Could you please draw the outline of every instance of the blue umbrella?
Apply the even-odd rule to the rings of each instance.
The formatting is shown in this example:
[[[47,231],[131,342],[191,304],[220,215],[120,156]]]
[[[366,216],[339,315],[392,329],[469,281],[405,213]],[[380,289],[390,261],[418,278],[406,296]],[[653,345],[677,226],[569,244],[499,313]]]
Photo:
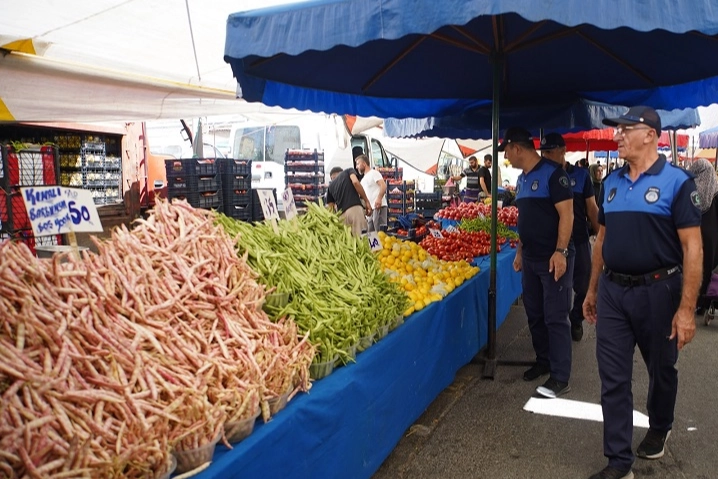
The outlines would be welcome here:
[[[664,0],[640,1],[594,0],[587,2],[544,0],[315,0],[297,4],[229,15],[224,56],[239,81],[238,94],[249,101],[294,108],[366,116],[409,118],[455,115],[491,103],[495,158],[499,131],[499,107],[518,107],[538,102],[546,104],[569,104],[583,99],[617,105],[647,104],[664,110],[712,104],[718,96],[718,63],[701,60],[712,56],[718,44],[718,11],[713,0]],[[492,187],[492,246],[489,297],[489,330],[486,375],[492,377],[495,365],[496,233],[496,186]]]
[[[715,127],[704,131],[699,134],[699,144],[700,148],[714,148],[718,147],[718,127]]]
[[[298,4],[230,15],[227,24],[225,58],[231,65],[245,100],[286,107],[366,116],[423,118],[461,113],[468,108],[484,105],[493,99],[494,85],[499,86],[503,107],[520,106],[540,100],[549,103],[568,103],[580,98],[620,105],[650,104],[656,108],[670,109],[712,104],[718,95],[718,63],[701,60],[714,54],[717,46],[718,16],[713,0],[619,2],[612,0],[584,2],[520,0],[515,2],[455,0],[317,0]]]
[[[540,130],[564,133],[576,132],[606,127],[602,124],[602,118],[619,116],[626,112],[626,107],[601,104],[587,101],[580,101],[568,106],[558,105],[537,105],[518,108],[501,108],[499,125],[522,125],[530,130],[535,136],[539,135]],[[474,139],[483,139],[490,138],[492,134],[491,107],[484,107],[471,110],[460,115],[444,117],[434,117],[417,119],[413,118],[400,119],[394,118],[384,119],[384,132],[389,137],[428,137]],[[665,130],[672,130],[692,128],[701,124],[699,113],[695,108],[674,110],[658,110]]]

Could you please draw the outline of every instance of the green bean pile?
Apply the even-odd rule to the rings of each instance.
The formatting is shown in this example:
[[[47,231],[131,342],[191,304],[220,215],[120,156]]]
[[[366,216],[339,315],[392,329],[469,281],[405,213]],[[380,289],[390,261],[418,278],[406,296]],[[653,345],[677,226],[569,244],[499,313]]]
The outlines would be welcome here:
[[[371,251],[365,238],[355,238],[337,215],[318,205],[311,204],[307,213],[291,221],[279,221],[279,234],[275,233],[270,222],[250,224],[219,215],[218,221],[232,237],[238,237],[237,246],[239,255],[247,255],[247,262],[259,275],[259,281],[269,287],[277,287],[277,293],[289,293],[289,303],[283,307],[265,305],[265,310],[274,319],[288,316],[294,319],[303,333],[308,330],[310,341],[318,348],[314,363],[322,363],[338,359],[346,362],[348,349],[358,343],[360,339],[373,335],[378,329],[389,325],[406,309],[408,302],[406,294],[384,274],[378,261]]]

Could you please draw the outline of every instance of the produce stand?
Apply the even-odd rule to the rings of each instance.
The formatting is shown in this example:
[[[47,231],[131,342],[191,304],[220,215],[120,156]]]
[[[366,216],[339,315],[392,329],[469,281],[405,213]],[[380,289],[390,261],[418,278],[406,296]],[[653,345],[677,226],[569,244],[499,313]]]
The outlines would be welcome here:
[[[365,352],[358,354],[356,363],[336,369],[330,376],[316,382],[308,394],[300,394],[290,401],[287,408],[266,424],[258,423],[251,435],[231,449],[218,445],[210,468],[195,477],[205,479],[287,477],[334,477],[340,474],[349,478],[368,478],[377,470],[396,445],[406,430],[453,380],[458,369],[468,363],[487,342],[487,328],[489,273],[487,256],[479,261],[482,271],[462,285],[442,301],[434,303],[407,318],[405,323]],[[505,248],[497,257],[497,310],[498,326],[502,323],[511,305],[521,293],[520,275],[512,270],[515,250]]]

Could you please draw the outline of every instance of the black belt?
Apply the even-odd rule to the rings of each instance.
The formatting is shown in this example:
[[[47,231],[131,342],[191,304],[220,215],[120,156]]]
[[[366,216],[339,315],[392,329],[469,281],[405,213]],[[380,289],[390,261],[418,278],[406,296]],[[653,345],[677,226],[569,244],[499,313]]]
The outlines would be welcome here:
[[[644,275],[628,275],[617,273],[606,268],[604,268],[604,273],[609,280],[621,286],[628,287],[647,285],[669,278],[681,272],[681,266],[675,266],[668,268],[663,268]]]

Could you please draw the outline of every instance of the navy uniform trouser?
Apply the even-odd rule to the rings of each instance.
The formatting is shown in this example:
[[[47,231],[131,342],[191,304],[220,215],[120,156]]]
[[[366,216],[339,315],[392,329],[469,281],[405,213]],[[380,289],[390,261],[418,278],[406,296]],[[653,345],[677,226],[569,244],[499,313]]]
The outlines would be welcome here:
[[[530,330],[537,363],[550,365],[551,377],[559,381],[568,382],[570,377],[571,369],[572,342],[568,317],[571,293],[573,273],[573,255],[567,259],[567,269],[565,273],[558,281],[554,281],[554,273],[549,271],[549,261],[533,261],[523,258],[522,263],[523,272],[522,277],[522,296]]]
[[[574,297],[573,302],[573,306],[569,314],[569,318],[572,324],[579,324],[584,320],[583,311],[583,303],[585,299],[590,281],[591,269],[591,244],[587,241],[582,244],[574,244],[576,251],[574,262],[573,285]]]
[[[633,416],[632,378],[634,349],[637,343],[648,370],[649,380],[647,407],[650,428],[660,432],[666,432],[672,428],[678,381],[675,365],[678,355],[676,339],[670,340],[673,318],[681,299],[682,275],[678,274],[664,280],[648,285],[629,287],[621,286],[611,281],[603,274],[600,279],[597,302],[597,348],[596,353],[601,384],[601,400],[604,422],[604,454],[609,460],[609,466],[624,470],[629,469],[634,461],[632,450]]]

